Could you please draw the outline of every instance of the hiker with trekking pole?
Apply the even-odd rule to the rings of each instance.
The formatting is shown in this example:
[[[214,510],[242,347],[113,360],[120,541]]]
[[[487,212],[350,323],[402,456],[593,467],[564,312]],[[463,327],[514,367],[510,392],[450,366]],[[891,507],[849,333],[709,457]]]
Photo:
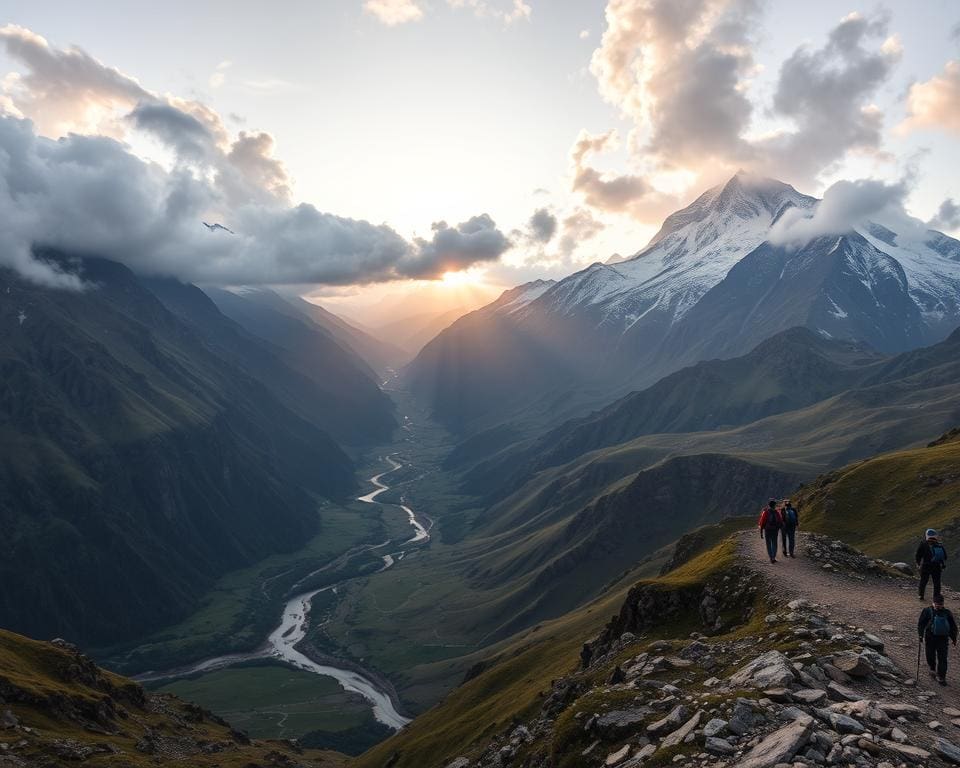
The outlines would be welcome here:
[[[937,592],[933,597],[932,606],[923,609],[918,620],[919,644],[925,647],[925,654],[930,676],[935,677],[940,686],[946,686],[946,676],[948,661],[949,641],[957,646],[958,628],[952,612],[944,607],[944,597]],[[920,646],[918,645],[917,677],[919,677],[920,659]]]
[[[784,524],[781,532],[782,542],[782,551],[784,557],[795,558],[795,550],[796,532],[799,525],[799,513],[790,500],[787,501],[781,513]]]
[[[946,568],[947,552],[943,544],[939,541],[938,534],[935,529],[930,528],[925,531],[925,537],[918,547],[915,556],[916,565],[920,570],[920,579],[918,587],[918,594],[921,601],[925,600],[925,592],[928,581],[932,579],[934,596],[942,593],[941,585],[942,573]]]

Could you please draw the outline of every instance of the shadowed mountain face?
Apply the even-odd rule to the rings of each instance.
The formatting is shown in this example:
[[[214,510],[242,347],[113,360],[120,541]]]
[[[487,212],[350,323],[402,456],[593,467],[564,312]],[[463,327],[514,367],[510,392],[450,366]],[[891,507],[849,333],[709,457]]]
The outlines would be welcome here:
[[[191,322],[186,312],[173,312],[126,268],[108,261],[87,258],[79,268],[91,287],[82,292],[53,291],[28,284],[6,272],[0,273],[0,454],[0,523],[4,531],[0,561],[0,625],[42,636],[66,635],[83,642],[104,644],[140,635],[184,616],[217,576],[275,552],[293,550],[319,529],[315,496],[341,497],[354,489],[353,464],[333,440],[313,422],[292,411],[271,388],[248,372],[261,348],[244,350],[244,336],[234,335],[220,348],[211,339],[212,331]],[[196,288],[180,287],[205,317],[216,310]]]
[[[708,191],[687,208],[670,216],[649,246],[632,258],[616,264],[595,264],[552,285],[514,289],[497,302],[459,320],[427,345],[408,370],[411,387],[449,426],[466,433],[480,430],[532,409],[545,400],[555,403],[566,397],[595,403],[646,385],[699,360],[742,355],[767,338],[796,325],[807,328],[825,338],[859,342],[885,353],[895,353],[940,341],[960,323],[960,243],[937,232],[899,234],[877,222],[838,236],[816,238],[800,248],[776,246],[767,241],[773,224],[790,208],[812,210],[816,201],[779,182],[739,174],[724,185]]]

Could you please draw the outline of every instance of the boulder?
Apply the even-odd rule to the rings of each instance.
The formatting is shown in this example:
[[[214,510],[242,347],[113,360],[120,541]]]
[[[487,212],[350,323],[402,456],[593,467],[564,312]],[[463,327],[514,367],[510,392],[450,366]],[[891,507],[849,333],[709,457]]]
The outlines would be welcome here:
[[[622,746],[622,748],[610,754],[606,757],[604,765],[607,766],[616,766],[623,762],[629,754],[630,750],[630,744]]]
[[[735,754],[735,748],[727,741],[723,739],[715,737],[706,737],[704,747],[706,751],[712,754],[720,756],[729,756]]]
[[[835,656],[833,664],[836,668],[847,675],[858,678],[867,677],[875,671],[873,666],[862,654],[849,653]]]
[[[805,705],[819,705],[824,702],[827,697],[827,692],[817,689],[802,689],[800,690],[791,692],[791,697],[795,701]]]
[[[933,744],[933,748],[936,753],[944,759],[951,763],[960,765],[960,748],[943,738],[937,738]]]
[[[660,744],[660,749],[668,748],[676,746],[684,742],[687,737],[699,724],[701,719],[702,713],[698,711],[684,724],[664,738]]]
[[[750,686],[760,688],[783,687],[793,683],[795,679],[795,673],[788,658],[776,650],[771,650],[754,659],[732,675],[729,680],[730,684],[734,686]]]
[[[605,735],[613,737],[618,735],[621,731],[635,727],[649,716],[653,710],[648,707],[642,706],[625,710],[614,710],[598,717],[595,722],[594,726]]]
[[[779,763],[789,762],[805,744],[812,730],[813,720],[809,716],[795,721],[766,736],[763,740],[751,749],[741,760],[735,763],[735,768],[771,768]]]
[[[841,684],[831,681],[827,687],[827,694],[831,700],[838,701],[844,701],[853,702],[861,700],[865,698],[855,691]]]
[[[840,684],[849,684],[851,680],[850,676],[844,673],[831,664],[827,663],[822,663],[821,667],[825,674],[832,680]]]
[[[877,705],[885,714],[892,718],[905,717],[912,719],[917,719],[922,715],[922,710],[918,707],[909,703],[899,702],[878,701]]]
[[[660,720],[648,726],[647,727],[647,732],[652,735],[657,735],[675,729],[680,726],[689,715],[689,710],[685,705],[681,704],[673,708],[670,713]]]
[[[707,738],[719,736],[727,727],[727,722],[719,718],[714,718],[708,721],[704,727],[704,734]]]
[[[921,748],[907,744],[900,744],[892,740],[881,739],[879,743],[887,749],[893,752],[906,761],[924,764],[930,759],[931,753]]]
[[[860,722],[853,718],[840,713],[832,712],[829,716],[829,721],[833,729],[839,733],[844,734],[862,734],[866,729]]]

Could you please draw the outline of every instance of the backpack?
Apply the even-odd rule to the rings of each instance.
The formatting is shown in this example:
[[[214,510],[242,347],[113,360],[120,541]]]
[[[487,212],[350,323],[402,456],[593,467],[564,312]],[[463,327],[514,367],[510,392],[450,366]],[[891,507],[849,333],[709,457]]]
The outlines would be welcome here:
[[[930,546],[931,562],[932,564],[941,565],[945,564],[947,557],[945,547],[941,544],[937,543]]]
[[[936,637],[945,637],[950,635],[950,625],[948,615],[946,611],[940,612],[932,611],[931,634]]]
[[[764,528],[768,530],[778,530],[781,526],[781,518],[779,513],[775,510],[768,508],[766,510],[766,518],[764,524]]]
[[[796,509],[792,507],[788,507],[785,511],[785,517],[787,525],[792,526],[796,526],[798,521],[797,518],[797,513]]]

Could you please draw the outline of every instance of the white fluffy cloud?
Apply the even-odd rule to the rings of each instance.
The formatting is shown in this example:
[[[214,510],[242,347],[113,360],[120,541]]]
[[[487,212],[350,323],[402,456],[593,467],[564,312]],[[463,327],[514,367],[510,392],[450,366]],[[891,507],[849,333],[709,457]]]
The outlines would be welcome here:
[[[423,16],[423,10],[415,0],[365,0],[363,7],[364,11],[372,15],[384,24],[392,26],[420,20]]]
[[[241,131],[233,137],[219,114],[202,103],[156,94],[77,48],[60,50],[25,28],[0,28],[0,43],[26,70],[8,89],[0,117],[0,264],[32,280],[62,287],[78,287],[79,278],[35,257],[38,245],[74,254],[95,254],[118,260],[141,272],[170,275],[191,281],[220,284],[343,284],[441,276],[445,272],[498,258],[512,245],[486,213],[453,227],[438,222],[431,239],[410,242],[389,227],[321,212],[309,204],[291,205],[291,182],[282,163],[273,156],[273,138],[265,132]],[[102,134],[107,124],[115,135],[135,132],[151,136],[168,148],[174,162],[169,169],[135,156],[124,143]],[[202,221],[222,222],[229,230],[204,228]]]
[[[913,84],[909,90],[908,99],[909,117],[900,127],[904,130],[910,130],[926,128],[938,129],[960,135],[960,61],[952,60],[947,62],[943,71],[927,81]]]
[[[845,234],[873,218],[892,212],[901,215],[909,187],[906,181],[889,184],[877,180],[866,179],[854,181],[840,181],[828,188],[812,213],[792,207],[784,213],[771,230],[769,241],[779,245],[802,245],[819,236]]]
[[[692,187],[741,167],[798,183],[809,183],[853,152],[877,152],[881,149],[883,117],[871,99],[890,76],[900,57],[900,44],[888,34],[888,20],[883,14],[846,16],[832,29],[821,47],[800,46],[781,65],[772,104],[754,104],[749,86],[757,68],[753,55],[762,8],[760,0],[607,0],[605,32],[590,64],[602,96],[631,120],[629,171],[622,174],[601,173],[586,162],[587,156],[611,149],[613,134],[581,135],[573,149],[573,188],[589,206],[599,210],[628,213],[641,220],[651,220],[663,211],[661,187],[676,190],[676,178],[685,178]],[[763,113],[780,122],[776,131],[758,138],[754,130],[755,118]]]

